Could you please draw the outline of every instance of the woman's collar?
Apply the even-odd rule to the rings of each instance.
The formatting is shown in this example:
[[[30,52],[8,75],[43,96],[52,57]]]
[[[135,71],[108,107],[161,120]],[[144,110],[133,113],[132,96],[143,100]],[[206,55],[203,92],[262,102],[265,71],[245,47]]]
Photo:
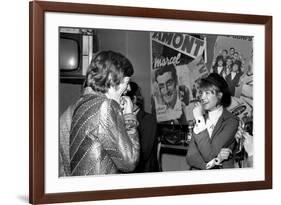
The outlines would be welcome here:
[[[208,116],[211,120],[212,119],[219,117],[223,111],[223,106],[220,105],[220,106],[213,110],[208,112]]]

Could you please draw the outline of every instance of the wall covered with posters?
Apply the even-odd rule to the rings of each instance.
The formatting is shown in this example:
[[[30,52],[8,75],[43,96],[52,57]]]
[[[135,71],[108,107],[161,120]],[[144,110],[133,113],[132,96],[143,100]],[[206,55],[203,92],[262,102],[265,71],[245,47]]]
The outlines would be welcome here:
[[[193,119],[192,111],[194,103],[198,102],[200,94],[198,88],[198,83],[202,77],[206,77],[209,73],[214,72],[219,73],[228,82],[232,97],[232,103],[228,109],[241,118],[244,122],[251,121],[252,117],[252,108],[253,98],[252,94],[253,84],[253,65],[252,61],[253,55],[253,38],[250,36],[229,36],[200,34],[167,33],[159,32],[150,32],[151,54],[151,85],[152,107],[159,123],[169,123],[184,124]]]
[[[171,123],[186,124],[189,120],[193,120],[192,110],[194,103],[198,101],[199,94],[198,87],[199,80],[212,72],[218,72],[227,80],[232,92],[232,105],[228,108],[232,111],[246,122],[251,121],[252,117],[252,107],[253,99],[252,95],[253,83],[252,79],[253,75],[253,38],[249,36],[229,36],[202,34],[193,34],[154,32],[115,30],[104,29],[97,29],[100,50],[106,50],[111,49],[122,53],[128,57],[134,66],[135,71],[132,80],[138,83],[141,88],[142,94],[144,98],[145,110],[155,114],[159,123]],[[82,86],[75,85],[63,85],[60,90],[68,96],[73,95],[73,86],[76,88],[78,95]],[[71,100],[61,104],[61,112],[68,106]],[[73,96],[74,100],[79,96]]]
[[[151,34],[152,60],[151,65],[152,87],[152,94],[154,105],[153,107],[157,117],[158,122],[163,122],[173,120],[177,120],[181,123],[185,124],[187,120],[191,120],[192,118],[190,111],[192,111],[192,102],[197,99],[193,89],[196,85],[197,80],[208,74],[208,70],[205,65],[206,41],[198,36],[194,36],[186,34],[153,32]]]

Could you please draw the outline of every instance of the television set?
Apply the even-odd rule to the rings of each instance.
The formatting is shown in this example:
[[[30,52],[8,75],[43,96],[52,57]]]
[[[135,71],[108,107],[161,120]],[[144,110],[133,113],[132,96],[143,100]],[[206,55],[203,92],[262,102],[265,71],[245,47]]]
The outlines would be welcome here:
[[[82,57],[81,53],[82,49],[82,37],[80,34],[68,33],[60,33],[59,48],[59,66],[61,74],[66,75],[74,75],[72,76],[83,74],[81,73],[82,65]]]
[[[68,28],[62,27],[64,28],[60,28],[59,37],[59,66],[60,76],[61,82],[68,83],[79,83],[83,82],[88,67],[92,58],[93,47],[97,47],[93,40],[97,38],[96,37],[93,29],[79,28]]]

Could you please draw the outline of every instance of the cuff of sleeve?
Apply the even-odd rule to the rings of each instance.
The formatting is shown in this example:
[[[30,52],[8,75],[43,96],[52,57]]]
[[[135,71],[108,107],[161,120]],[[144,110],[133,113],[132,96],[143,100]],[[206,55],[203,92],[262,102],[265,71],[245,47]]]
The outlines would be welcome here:
[[[206,129],[206,127],[205,120],[203,116],[197,118],[196,117],[195,122],[196,120],[195,125],[193,130],[195,134],[197,134],[201,132]]]
[[[135,115],[132,113],[126,113],[128,114],[124,114],[124,119],[127,120],[133,120],[137,121],[136,115]]]

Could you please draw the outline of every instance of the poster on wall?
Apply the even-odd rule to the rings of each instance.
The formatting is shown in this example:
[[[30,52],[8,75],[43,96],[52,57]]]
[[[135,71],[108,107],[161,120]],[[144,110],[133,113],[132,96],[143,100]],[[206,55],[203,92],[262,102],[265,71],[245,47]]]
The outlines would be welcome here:
[[[194,105],[199,99],[198,84],[201,78],[205,77],[209,74],[215,72],[221,75],[226,81],[229,87],[232,98],[232,103],[227,109],[240,118],[243,122],[252,121],[253,103],[253,38],[248,36],[193,34],[156,32],[150,32],[151,50],[151,74],[152,106],[158,122],[163,123],[171,123],[186,124],[189,120],[194,120],[192,112]]]
[[[229,85],[232,96],[232,104],[227,108],[236,115],[240,117],[240,119],[246,122],[246,118],[251,118],[253,110],[253,46],[253,38],[249,36],[218,36],[213,50],[215,58],[213,60],[213,67],[216,67],[221,57],[222,57],[225,63],[226,75],[224,76]],[[232,77],[235,71],[239,74]]]
[[[205,63],[206,59],[206,39],[200,35],[192,35],[179,33],[150,32],[152,62],[151,65],[152,86],[151,90],[152,90],[153,109],[156,114],[158,122],[174,122],[182,124],[186,124],[188,120],[192,120],[192,112],[193,104],[197,99],[197,87],[196,85],[199,79],[207,75],[209,71],[208,70]]]

